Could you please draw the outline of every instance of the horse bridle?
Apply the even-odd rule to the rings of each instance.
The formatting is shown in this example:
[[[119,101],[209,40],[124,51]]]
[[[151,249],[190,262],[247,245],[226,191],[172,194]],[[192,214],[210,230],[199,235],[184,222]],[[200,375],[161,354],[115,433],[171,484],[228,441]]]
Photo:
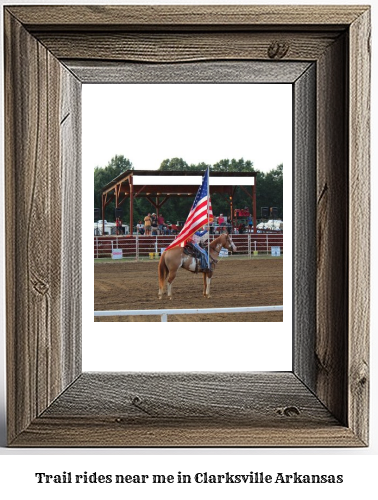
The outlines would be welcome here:
[[[227,234],[227,237],[226,242],[227,240],[230,246],[232,250],[233,248],[233,243],[231,238],[229,234]]]
[[[227,234],[226,241],[228,241],[229,244],[232,250],[233,244],[233,243],[229,234]],[[223,246],[222,246],[218,252],[216,249],[212,249],[212,251],[216,252],[219,256],[220,251],[222,250]]]

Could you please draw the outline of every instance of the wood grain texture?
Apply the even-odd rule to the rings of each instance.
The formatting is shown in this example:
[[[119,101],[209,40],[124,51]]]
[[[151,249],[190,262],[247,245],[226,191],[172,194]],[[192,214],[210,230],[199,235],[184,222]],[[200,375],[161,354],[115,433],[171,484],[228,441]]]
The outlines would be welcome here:
[[[370,284],[370,224],[356,224],[356,221],[370,221],[370,58],[370,39],[371,35],[370,18],[370,11],[366,11],[351,27],[350,32],[351,59],[350,70],[351,71],[349,101],[350,144],[349,153],[350,158],[349,177],[349,279],[349,350],[348,354],[349,394],[349,425],[354,432],[367,442],[369,434],[368,428],[369,398],[369,356],[370,302],[369,298]]]
[[[81,82],[61,65],[61,99],[60,138],[61,156],[60,160],[62,181],[61,188],[62,203],[61,207],[62,215],[62,240],[64,244],[64,251],[61,266],[61,284],[62,338],[62,386],[65,387],[81,374],[82,369],[81,316],[82,306],[81,267],[82,263],[81,254],[82,230],[81,211],[82,197],[81,144]]]
[[[312,64],[297,80],[293,88],[294,129],[293,202],[293,255],[294,275],[293,279],[294,297],[293,303],[294,319],[294,327],[293,368],[294,372],[312,391],[316,391],[317,370],[315,354],[316,334],[316,272],[317,268],[316,255],[316,169],[316,65]]]
[[[347,36],[343,35],[324,54],[317,64],[317,99],[318,103],[317,116],[317,237],[317,329],[315,351],[317,367],[316,394],[340,421],[347,424],[347,407],[348,341],[346,333],[348,329],[348,203],[348,187],[349,183],[348,168],[348,112],[346,108],[347,96]]]
[[[68,59],[72,58],[84,60],[126,61],[170,63],[177,62],[207,60],[287,60],[312,61],[320,57],[327,47],[334,42],[339,34],[333,32],[317,33],[282,33],[275,31],[265,33],[243,32],[229,32],[215,33],[209,32],[191,33],[111,32],[80,32],[76,33],[66,32],[60,32],[58,37],[55,33],[39,32],[34,35],[59,59]]]
[[[300,77],[310,65],[305,62],[276,62],[242,61],[238,62],[230,61],[207,62],[164,64],[116,63],[92,61],[63,60],[64,64],[68,67],[71,73],[77,76],[82,83],[181,83],[269,83],[273,82],[292,83]]]
[[[369,127],[369,52],[370,20],[368,7],[287,7],[285,12],[269,6],[231,7],[108,7],[45,6],[39,7],[5,7],[5,108],[6,218],[11,221],[17,213],[15,228],[7,229],[7,344],[8,438],[11,446],[364,446],[368,445],[368,284],[368,230],[352,225],[352,216],[368,217]],[[298,281],[304,296],[297,297],[296,330],[293,374],[166,375],[132,375],[80,374],[80,264],[77,228],[67,227],[66,222],[79,213],[80,161],[80,79],[101,79],[108,68],[113,79],[151,75],[145,62],[157,63],[159,78],[184,78],[178,63],[192,64],[196,78],[200,61],[207,61],[206,79],[218,78],[221,58],[232,79],[238,61],[243,65],[239,78],[250,78],[243,62],[253,59],[276,65],[268,78],[287,72],[278,69],[283,61],[316,61],[316,194],[300,220],[310,225],[316,205],[316,235],[307,227],[303,238],[297,231],[294,251],[300,254],[304,267],[307,247],[311,263],[314,259],[311,242],[316,239],[316,322],[309,317],[314,314],[311,267],[305,270],[306,278]],[[302,145],[295,144],[296,209],[310,197],[313,180],[313,124],[311,113],[312,76],[308,69],[298,75],[294,93],[296,108],[309,111],[295,126]],[[96,63],[102,75],[93,77]],[[297,279],[301,268],[296,265]]]
[[[155,27],[170,29],[210,26],[225,28],[234,27],[250,27],[256,29],[272,25],[285,27],[312,26],[326,26],[345,27],[350,24],[366,10],[366,6],[314,6],[292,5],[285,6],[271,5],[225,5],[203,6],[199,5],[121,6],[100,5],[92,6],[47,6],[19,6],[6,7],[30,30],[45,28],[56,29],[60,28],[71,29],[99,29],[105,26],[124,29],[133,27],[139,30]]]
[[[33,443],[38,434],[41,446],[66,446],[66,442],[84,446],[101,446],[104,441],[111,446],[178,446],[182,447],[205,446],[290,446],[298,442],[298,431],[302,439],[303,445],[310,446],[320,442],[324,446],[333,446],[337,440],[341,446],[360,446],[361,444],[347,428],[343,428],[311,392],[292,373],[268,373],[264,374],[242,373],[204,373],[98,374],[92,373],[83,375],[55,402],[14,442],[14,446],[27,446]]]
[[[292,373],[265,373],[144,373],[85,373],[60,396],[44,413],[44,417],[60,417],[73,415],[87,418],[91,416],[111,417],[134,421],[157,419],[166,420],[170,418],[174,420],[186,419],[237,420],[256,424],[261,422],[261,417],[264,416],[266,425],[290,422],[323,423],[327,422],[336,426],[338,422],[318,400]]]
[[[62,343],[62,338],[66,333],[62,324],[62,301],[61,293],[62,261],[67,259],[67,250],[62,239],[62,215],[67,202],[62,199],[62,172],[60,166],[60,118],[61,64],[13,18],[5,14],[5,111],[7,122],[5,142],[6,182],[5,188],[7,220],[15,222],[6,228],[7,328],[7,360],[8,434],[10,442],[20,432],[55,399],[72,379],[62,376],[67,366],[62,364],[62,358],[67,354]]]
[[[27,430],[18,436],[11,446],[16,447],[66,447],[70,446],[79,447],[179,447],[183,448],[204,447],[291,447],[295,446],[308,447],[360,447],[364,445],[349,428],[335,425],[321,424],[311,427],[291,426],[269,427],[249,425],[232,421],[228,422],[206,421],[198,423],[192,420],[176,423],[171,419],[164,423],[156,423],[152,421],[127,425],[122,420],[111,418],[92,417],[88,419],[84,418],[57,418],[45,419],[41,417],[31,423]]]
[[[60,171],[50,166],[59,163],[59,145],[56,127],[57,117],[56,74],[60,64],[54,65],[46,50],[15,20],[6,15],[5,77],[6,81],[6,114],[11,120],[7,127],[6,144],[6,207],[7,219],[15,221],[13,227],[6,227],[7,288],[8,298],[7,317],[8,367],[15,374],[8,379],[8,399],[10,407],[8,424],[9,434],[12,438],[25,427],[60,393],[59,373],[55,373],[56,365],[52,363],[52,346],[57,341],[54,351],[59,350],[59,305],[56,299],[56,287],[59,282],[61,254],[52,233],[53,222],[60,226],[61,217],[60,204]],[[50,123],[47,109],[47,101],[51,104]],[[21,54],[16,50],[19,43],[24,49]]]

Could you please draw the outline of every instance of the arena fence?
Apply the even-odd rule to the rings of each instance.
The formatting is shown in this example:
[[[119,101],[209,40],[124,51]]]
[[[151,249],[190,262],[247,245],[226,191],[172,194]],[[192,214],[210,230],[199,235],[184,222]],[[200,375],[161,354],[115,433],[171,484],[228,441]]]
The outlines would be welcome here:
[[[168,315],[180,315],[201,314],[244,313],[256,313],[260,312],[283,311],[283,306],[275,306],[240,307],[222,308],[185,309],[166,309],[144,310],[123,310],[101,311],[94,311],[94,317],[128,316],[141,316],[152,315],[161,317],[161,322],[168,322]]]
[[[163,249],[167,247],[174,239],[175,235],[160,235],[156,236],[134,235],[128,235],[124,236],[94,236],[94,258],[121,258],[134,260],[145,259],[155,259],[159,257]],[[236,255],[243,255],[249,258],[259,255],[270,255],[274,249],[278,249],[281,256],[283,253],[283,232],[260,234],[247,233],[249,234],[236,234],[231,237],[238,249]],[[210,235],[210,240],[214,239],[217,235]]]

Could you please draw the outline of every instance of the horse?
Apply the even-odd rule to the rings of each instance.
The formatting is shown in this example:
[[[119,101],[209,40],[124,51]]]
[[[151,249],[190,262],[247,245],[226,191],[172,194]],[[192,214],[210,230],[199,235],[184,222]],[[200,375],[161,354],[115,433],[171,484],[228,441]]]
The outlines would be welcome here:
[[[164,251],[160,258],[158,269],[159,281],[159,291],[158,296],[161,300],[164,292],[165,283],[167,280],[167,296],[172,301],[172,283],[176,276],[177,271],[181,267],[191,272],[197,272],[199,271],[203,273],[203,294],[205,298],[210,298],[210,287],[211,279],[215,266],[218,261],[217,258],[222,248],[229,250],[237,251],[237,248],[233,242],[231,236],[226,232],[213,240],[210,244],[210,270],[203,270],[198,268],[199,264],[195,256],[184,253],[184,248],[180,246]]]

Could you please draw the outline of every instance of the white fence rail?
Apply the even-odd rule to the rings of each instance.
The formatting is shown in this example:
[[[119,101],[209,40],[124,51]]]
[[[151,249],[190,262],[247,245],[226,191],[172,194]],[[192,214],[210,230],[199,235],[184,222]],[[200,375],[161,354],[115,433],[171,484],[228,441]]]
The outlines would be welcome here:
[[[275,306],[238,307],[222,308],[185,309],[166,309],[144,310],[122,310],[100,311],[94,311],[94,317],[130,316],[143,316],[148,315],[161,316],[161,322],[167,322],[169,315],[207,314],[238,313],[256,313],[260,312],[283,311],[283,305],[277,305]]]
[[[167,247],[175,238],[173,235],[167,236],[162,235],[154,236],[128,235],[130,236],[104,236],[94,237],[94,258],[111,258],[113,249],[122,250],[122,258],[126,258],[136,260],[149,258],[151,259],[159,257],[162,249]],[[272,247],[279,247],[281,255],[283,252],[283,233],[277,233],[255,234],[252,233],[232,236],[234,242],[238,249],[237,255],[244,255],[250,258],[256,255],[263,254],[270,254]],[[214,234],[209,237],[214,239]]]

